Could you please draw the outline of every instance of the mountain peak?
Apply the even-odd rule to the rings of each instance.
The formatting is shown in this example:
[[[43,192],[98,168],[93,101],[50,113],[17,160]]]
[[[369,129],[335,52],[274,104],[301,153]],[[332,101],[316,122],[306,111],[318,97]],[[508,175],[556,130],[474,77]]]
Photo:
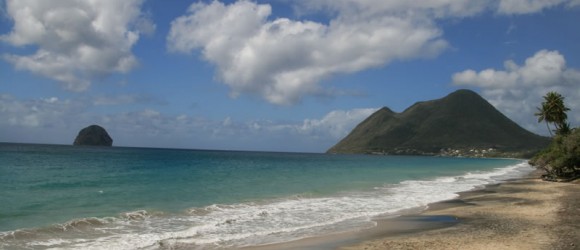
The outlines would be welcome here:
[[[463,89],[454,92],[440,99],[416,103],[401,113],[396,113],[385,107],[376,112],[362,122],[346,137],[327,152],[334,153],[370,153],[405,154],[425,154],[434,155],[448,149],[494,149],[505,152],[517,152],[537,150],[547,145],[550,139],[533,134],[522,128],[501,113],[474,91]]]
[[[474,91],[467,89],[459,89],[449,94],[447,97],[452,97],[456,98],[461,97],[476,97],[484,99],[481,96]]]

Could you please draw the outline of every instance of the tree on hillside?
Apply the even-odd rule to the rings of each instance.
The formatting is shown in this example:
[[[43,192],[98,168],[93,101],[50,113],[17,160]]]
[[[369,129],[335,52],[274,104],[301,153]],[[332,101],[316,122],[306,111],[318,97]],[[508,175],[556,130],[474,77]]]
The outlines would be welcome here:
[[[544,97],[544,101],[541,105],[541,108],[537,108],[538,112],[534,114],[538,117],[538,122],[546,121],[545,122],[551,136],[553,132],[550,130],[549,123],[554,124],[556,134],[566,134],[570,132],[570,128],[567,122],[567,116],[566,112],[570,110],[564,103],[564,98],[561,94],[552,91],[547,93]]]

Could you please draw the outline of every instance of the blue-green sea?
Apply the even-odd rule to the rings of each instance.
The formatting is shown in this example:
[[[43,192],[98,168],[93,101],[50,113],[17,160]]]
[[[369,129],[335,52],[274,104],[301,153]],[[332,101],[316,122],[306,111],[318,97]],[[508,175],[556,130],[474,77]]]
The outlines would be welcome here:
[[[376,224],[372,219],[378,216],[396,216],[404,210],[412,208],[425,209],[430,203],[455,198],[457,192],[465,191],[525,175],[533,170],[525,161],[508,159],[472,159],[428,157],[352,155],[217,151],[108,147],[83,147],[0,143],[0,249],[164,249],[181,248],[190,249],[233,248],[287,241],[314,236],[372,227]]]

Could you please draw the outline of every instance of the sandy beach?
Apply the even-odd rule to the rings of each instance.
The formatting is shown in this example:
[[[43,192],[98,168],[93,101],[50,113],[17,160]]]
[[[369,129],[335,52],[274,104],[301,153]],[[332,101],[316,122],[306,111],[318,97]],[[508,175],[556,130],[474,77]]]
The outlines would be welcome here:
[[[521,179],[508,181],[501,184],[490,185],[482,189],[461,193],[459,198],[430,205],[428,209],[422,212],[410,211],[405,215],[396,218],[378,219],[376,228],[356,232],[333,235],[259,247],[251,249],[331,249],[354,250],[393,249],[580,249],[580,181],[569,183],[542,182],[535,174]]]
[[[392,236],[386,235],[378,239],[367,241],[351,246],[340,248],[349,250],[360,249],[535,249],[580,249],[580,186],[578,182],[570,183],[558,183],[541,181],[535,175],[524,179],[511,181],[498,185],[489,186],[484,189],[465,193],[458,199],[433,205],[433,207],[420,215],[425,216],[455,216],[459,222],[451,226],[433,230],[423,230],[419,228],[414,232]]]

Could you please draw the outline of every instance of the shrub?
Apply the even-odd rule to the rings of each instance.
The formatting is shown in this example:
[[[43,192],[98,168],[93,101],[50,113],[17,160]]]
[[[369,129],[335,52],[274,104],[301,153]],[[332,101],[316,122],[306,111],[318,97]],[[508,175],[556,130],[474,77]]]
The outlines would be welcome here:
[[[550,146],[546,149],[534,156],[530,162],[531,164],[543,169],[547,172],[542,178],[549,180],[557,180],[561,179],[568,180],[572,180],[580,177],[580,129],[576,128],[566,135],[559,135],[555,136]]]

